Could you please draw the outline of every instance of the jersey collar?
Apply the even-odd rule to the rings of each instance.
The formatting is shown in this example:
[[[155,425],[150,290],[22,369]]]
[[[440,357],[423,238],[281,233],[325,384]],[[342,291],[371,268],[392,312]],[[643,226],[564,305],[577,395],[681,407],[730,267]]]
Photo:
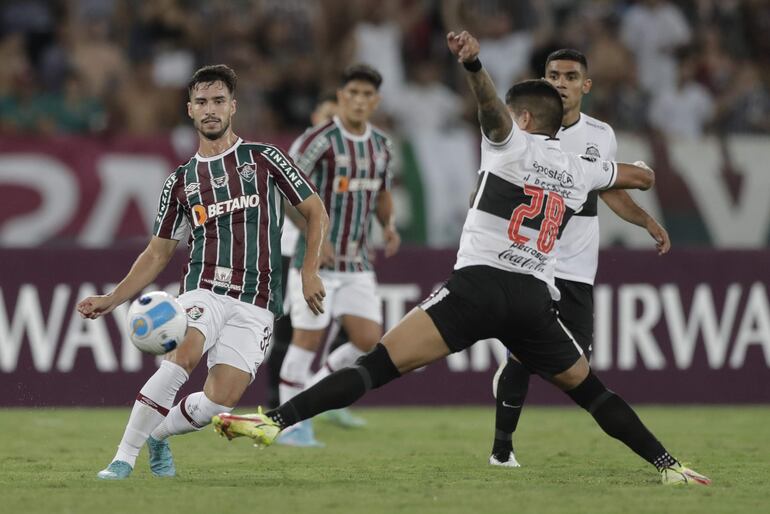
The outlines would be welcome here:
[[[196,152],[195,159],[200,162],[209,162],[221,159],[221,158],[235,150],[242,142],[242,138],[239,137],[233,145],[223,152],[217,155],[209,157],[205,157],[201,156]]]
[[[531,135],[542,141],[549,147],[559,149],[561,148],[560,144],[560,140],[551,136],[547,134],[537,133],[532,133]]]
[[[366,128],[364,134],[360,135],[353,134],[346,130],[340,118],[336,114],[333,118],[334,123],[336,124],[345,138],[353,141],[360,142],[364,142],[368,140],[371,136],[371,126],[367,121]]]
[[[559,134],[562,134],[567,133],[580,127],[584,124],[584,117],[581,112],[577,121],[576,121],[572,124],[568,126],[564,126],[560,129]]]

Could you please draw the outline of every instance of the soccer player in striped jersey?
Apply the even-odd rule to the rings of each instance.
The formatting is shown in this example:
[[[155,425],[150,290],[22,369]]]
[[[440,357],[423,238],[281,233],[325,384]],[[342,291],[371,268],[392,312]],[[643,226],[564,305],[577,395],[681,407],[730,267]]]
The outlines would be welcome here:
[[[168,436],[201,430],[215,413],[231,411],[253,379],[270,343],[274,317],[281,315],[282,305],[280,241],[284,214],[284,197],[306,218],[306,248],[301,277],[304,298],[312,312],[323,312],[324,286],[318,274],[321,245],[329,222],[322,203],[305,174],[280,149],[270,144],[244,141],[233,132],[232,119],[236,111],[234,71],[223,64],[198,69],[189,84],[188,112],[199,135],[199,150],[187,163],[176,168],[163,185],[151,240],[122,281],[109,294],[89,297],[77,304],[82,317],[94,319],[105,315],[146,288],[168,264],[180,240],[187,235],[188,259],[182,274],[179,301],[188,313],[188,327],[184,340],[164,361],[138,394],[114,460],[96,476],[101,479],[124,479],[130,475],[141,447],[148,442],[151,472],[156,476],[175,476],[175,468],[167,440]],[[189,395],[173,407],[174,397],[206,352],[209,371],[203,390]]]
[[[555,272],[555,283],[562,295],[557,304],[560,319],[571,333],[590,362],[594,330],[593,285],[598,265],[599,243],[599,221],[597,213],[597,203],[599,197],[620,217],[628,222],[646,229],[655,242],[659,253],[664,255],[670,248],[670,239],[665,229],[623,190],[611,189],[591,192],[581,211],[575,214],[565,228],[558,245]],[[581,112],[582,97],[590,91],[592,83],[588,75],[588,64],[584,54],[572,49],[562,49],[551,53],[546,59],[545,77],[558,91],[563,101],[564,111],[561,128],[557,134],[562,150],[596,159],[615,160],[617,144],[614,132],[611,126]],[[495,436],[489,463],[496,466],[519,467],[512,445],[512,434],[516,429],[528,389],[530,373],[516,358],[510,357],[499,368],[493,381],[496,404]]]
[[[335,372],[271,412],[238,417],[224,413],[214,418],[215,429],[229,438],[246,435],[262,445],[270,445],[283,428],[326,410],[350,405],[373,388],[381,387],[406,373],[473,345],[480,339],[499,338],[525,366],[551,381],[591,415],[607,434],[619,440],[659,470],[663,483],[708,484],[710,480],[679,463],[671,456],[622,398],[610,391],[591,370],[582,350],[561,323],[551,303],[561,296],[553,281],[556,243],[567,221],[584,205],[591,190],[618,188],[650,189],[654,182],[654,173],[646,167],[585,157],[563,152],[555,138],[563,116],[562,98],[554,87],[544,80],[523,81],[507,91],[505,103],[498,98],[493,82],[478,58],[479,44],[468,32],[447,34],[447,44],[467,71],[466,77],[477,102],[482,131],[480,183],[464,225],[454,272],[444,285],[385,334],[381,344],[351,367]]]
[[[381,300],[376,291],[377,283],[369,252],[369,232],[373,217],[382,225],[386,256],[394,255],[401,241],[394,225],[392,197],[390,193],[392,149],[388,136],[368,122],[380,102],[379,90],[382,78],[377,70],[365,65],[353,65],[343,72],[337,94],[337,115],[327,122],[308,129],[292,146],[290,154],[315,184],[329,214],[331,227],[324,243],[321,275],[327,292],[325,313],[316,316],[301,300],[299,270],[301,266],[302,248],[300,243],[288,281],[288,291],[293,329],[292,342],[283,361],[279,391],[281,402],[287,401],[306,387],[333,371],[349,365],[376,345],[382,334]],[[309,370],[332,318],[338,318],[350,340],[330,353],[323,367],[312,377]],[[298,446],[318,446],[309,421],[292,428],[282,436],[280,443]]]
[[[284,315],[276,320],[273,339],[266,364],[268,388],[268,405],[276,407],[279,403],[279,397],[280,369],[285,355],[291,340],[292,328],[287,298],[284,294]],[[282,290],[286,289],[291,260],[295,252],[300,231],[291,219],[290,210],[285,220],[281,241],[282,261]],[[311,123],[315,126],[328,121],[335,115],[337,106],[336,92],[332,91],[321,95],[310,117]]]

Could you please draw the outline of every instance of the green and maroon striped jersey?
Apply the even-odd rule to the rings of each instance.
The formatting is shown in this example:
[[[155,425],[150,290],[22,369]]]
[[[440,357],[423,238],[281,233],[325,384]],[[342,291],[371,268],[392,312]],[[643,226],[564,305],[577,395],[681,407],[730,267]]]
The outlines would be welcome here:
[[[168,177],[161,192],[158,211],[153,230],[154,235],[162,238],[181,240],[189,228],[189,258],[184,270],[180,288],[181,292],[202,288],[268,309],[277,315],[282,314],[281,259],[280,242],[284,216],[283,196],[295,206],[313,194],[314,190],[309,180],[290,158],[274,145],[239,140],[229,150],[215,157],[202,157],[197,154]]]
[[[375,213],[376,197],[380,191],[389,190],[392,176],[392,148],[389,138],[380,130],[368,124],[365,133],[358,137],[345,130],[340,119],[336,117],[329,122],[309,129],[295,141],[290,150],[290,154],[315,185],[324,203],[330,219],[329,238],[335,249],[335,264],[333,269],[339,271],[361,271],[373,269],[369,258],[368,237],[372,219]],[[293,265],[300,267],[304,256],[305,240],[300,237]]]

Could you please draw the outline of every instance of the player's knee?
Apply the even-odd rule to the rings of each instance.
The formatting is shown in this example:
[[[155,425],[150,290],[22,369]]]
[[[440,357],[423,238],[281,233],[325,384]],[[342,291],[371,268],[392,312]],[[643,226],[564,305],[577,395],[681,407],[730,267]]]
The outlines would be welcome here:
[[[495,374],[493,381],[493,389],[494,397],[499,400],[517,404],[521,404],[526,396],[528,391],[530,372],[525,366],[515,359],[511,358],[502,363]]]
[[[574,363],[570,368],[552,378],[552,382],[564,391],[568,391],[575,388],[584,381],[590,372],[590,368],[585,357],[581,356],[579,360]]]
[[[190,375],[197,366],[201,358],[201,354],[196,352],[184,351],[183,347],[180,348],[166,356],[167,360],[181,367]]]
[[[356,367],[361,374],[365,383],[366,389],[378,388],[401,376],[398,369],[392,360],[385,346],[381,344],[376,344],[375,348],[369,353],[359,358],[356,362]]]
[[[586,378],[578,385],[574,388],[566,392],[576,403],[589,412],[592,413],[603,403],[615,393],[610,392],[597,376],[590,372]]]

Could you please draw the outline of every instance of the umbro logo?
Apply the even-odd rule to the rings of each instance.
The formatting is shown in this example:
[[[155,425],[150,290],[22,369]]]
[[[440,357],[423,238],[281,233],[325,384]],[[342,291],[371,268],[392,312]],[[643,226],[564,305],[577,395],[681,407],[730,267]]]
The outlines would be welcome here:
[[[510,404],[505,401],[502,402],[503,407],[510,408],[520,408],[523,406],[521,405],[514,405]]]
[[[200,188],[200,184],[197,182],[193,182],[188,184],[185,188],[185,192],[187,196],[190,196],[199,193]]]

